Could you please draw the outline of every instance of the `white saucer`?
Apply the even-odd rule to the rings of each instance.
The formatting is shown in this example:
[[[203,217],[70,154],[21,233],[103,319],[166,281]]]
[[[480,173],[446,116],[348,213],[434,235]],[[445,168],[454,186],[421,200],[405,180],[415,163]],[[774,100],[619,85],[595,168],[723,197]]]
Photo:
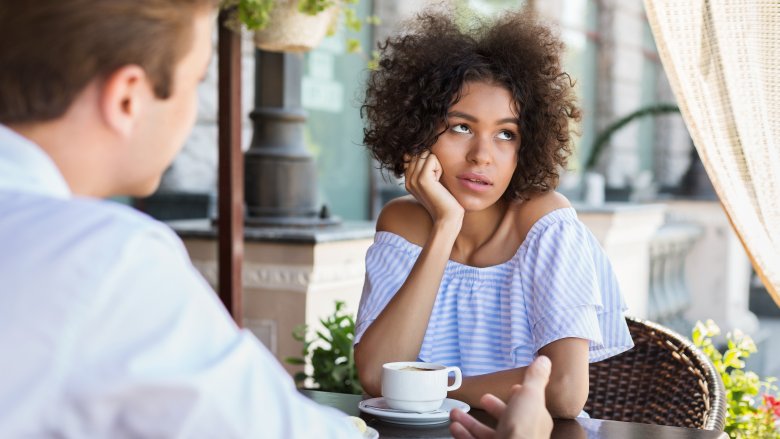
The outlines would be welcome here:
[[[367,427],[362,439],[379,439],[379,434],[377,430],[373,428],[369,427]]]
[[[449,422],[449,412],[453,409],[459,409],[464,412],[470,411],[470,406],[463,402],[449,398],[445,399],[440,409],[430,412],[421,413],[396,410],[389,408],[383,398],[379,397],[360,401],[358,407],[360,411],[373,415],[388,423],[420,425],[431,425]]]

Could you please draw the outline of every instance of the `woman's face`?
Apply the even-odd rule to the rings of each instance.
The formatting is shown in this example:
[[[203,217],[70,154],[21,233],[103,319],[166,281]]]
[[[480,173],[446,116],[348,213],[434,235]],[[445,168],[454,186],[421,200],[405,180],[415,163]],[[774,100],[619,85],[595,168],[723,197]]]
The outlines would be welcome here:
[[[431,148],[432,153],[436,155],[442,166],[441,182],[453,195],[466,211],[479,211],[494,205],[506,191],[517,165],[517,156],[521,142],[518,116],[515,112],[512,97],[508,90],[495,84],[484,82],[466,82],[463,87],[461,99],[449,109],[447,116],[448,128]]]

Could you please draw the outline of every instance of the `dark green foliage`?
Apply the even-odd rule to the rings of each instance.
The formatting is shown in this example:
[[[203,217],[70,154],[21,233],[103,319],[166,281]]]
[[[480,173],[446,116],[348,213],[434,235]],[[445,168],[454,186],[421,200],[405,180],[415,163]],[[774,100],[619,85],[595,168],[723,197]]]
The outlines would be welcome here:
[[[307,378],[311,378],[315,389],[334,392],[356,394],[362,393],[355,366],[353,346],[355,324],[353,316],[343,310],[344,302],[336,301],[334,313],[320,321],[324,329],[315,331],[313,339],[308,339],[307,335],[309,328],[305,325],[298,326],[293,333],[293,339],[304,343],[301,357],[285,358],[288,364],[305,365],[308,361],[313,369],[312,375],[308,375],[304,372],[300,372],[295,375],[295,381],[300,387]]]

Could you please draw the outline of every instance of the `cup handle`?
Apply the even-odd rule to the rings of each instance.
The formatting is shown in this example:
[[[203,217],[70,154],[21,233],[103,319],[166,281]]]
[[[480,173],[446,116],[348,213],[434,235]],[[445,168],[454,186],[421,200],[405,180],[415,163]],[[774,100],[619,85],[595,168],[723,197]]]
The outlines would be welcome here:
[[[453,384],[447,387],[447,391],[457,390],[462,384],[462,375],[461,371],[458,367],[452,366],[446,368],[447,376],[449,376],[449,373],[452,372],[455,374],[455,380]]]

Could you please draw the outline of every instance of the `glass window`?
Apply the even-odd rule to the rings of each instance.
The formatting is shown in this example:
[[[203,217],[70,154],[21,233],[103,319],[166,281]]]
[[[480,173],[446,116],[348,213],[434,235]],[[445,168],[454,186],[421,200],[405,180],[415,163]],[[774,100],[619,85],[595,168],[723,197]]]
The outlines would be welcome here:
[[[641,106],[644,107],[658,102],[658,84],[659,76],[663,71],[648,21],[644,18],[643,23],[644,30],[642,40],[643,66],[641,88]],[[645,117],[639,120],[639,170],[652,172],[654,166],[655,126],[655,121],[653,117]]]
[[[597,110],[596,94],[597,82],[597,58],[599,47],[598,16],[598,2],[594,0],[546,0],[535,5],[541,15],[559,27],[562,40],[566,46],[563,62],[565,70],[575,83],[575,89],[583,116],[579,131],[580,135],[574,137],[574,153],[569,162],[569,173],[564,173],[559,190],[571,198],[579,198],[580,178],[584,164],[589,156],[596,134]]]
[[[360,99],[367,72],[367,56],[346,52],[346,38],[359,38],[364,51],[371,51],[371,26],[363,26],[359,35],[341,30],[326,38],[318,47],[305,55],[302,89],[302,103],[308,117],[304,133],[307,150],[315,157],[318,171],[317,180],[320,202],[327,205],[331,213],[347,220],[364,220],[369,218],[370,162],[367,151],[362,145],[363,123],[359,114]],[[359,2],[358,13],[362,18],[370,15],[370,2]]]

